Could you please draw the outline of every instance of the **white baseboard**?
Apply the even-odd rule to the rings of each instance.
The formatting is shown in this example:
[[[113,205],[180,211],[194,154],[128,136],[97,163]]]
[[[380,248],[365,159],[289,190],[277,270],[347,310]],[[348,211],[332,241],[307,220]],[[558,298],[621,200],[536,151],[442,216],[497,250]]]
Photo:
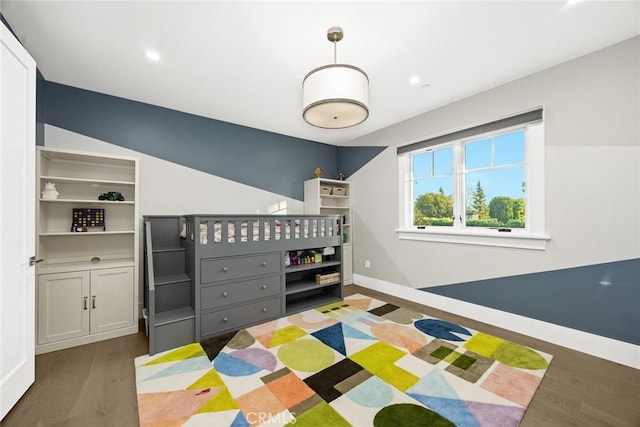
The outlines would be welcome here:
[[[487,307],[474,304],[400,285],[357,274],[353,274],[354,283],[370,289],[415,302],[502,328],[605,359],[640,370],[640,346],[541,321]]]

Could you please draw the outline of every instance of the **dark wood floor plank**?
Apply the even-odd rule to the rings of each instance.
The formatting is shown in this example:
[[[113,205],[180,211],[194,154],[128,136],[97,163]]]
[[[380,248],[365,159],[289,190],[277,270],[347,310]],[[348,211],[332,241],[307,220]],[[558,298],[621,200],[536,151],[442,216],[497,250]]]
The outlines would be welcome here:
[[[0,423],[2,427],[134,427],[138,425],[137,404],[133,358],[149,352],[143,324],[140,333],[87,345],[36,356],[36,381],[18,403]],[[640,371],[507,330],[357,286],[353,285],[345,287],[345,295],[360,293],[473,329],[497,336],[553,355],[553,360],[521,423],[521,427],[640,427]]]

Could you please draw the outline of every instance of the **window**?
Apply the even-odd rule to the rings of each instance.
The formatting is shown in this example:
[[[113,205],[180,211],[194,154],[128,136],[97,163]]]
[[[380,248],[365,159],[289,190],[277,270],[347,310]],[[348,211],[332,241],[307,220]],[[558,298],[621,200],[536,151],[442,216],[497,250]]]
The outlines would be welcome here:
[[[542,109],[427,140],[399,148],[401,199],[401,222],[399,231],[399,238],[539,249],[544,249],[549,238],[544,233],[544,152]]]

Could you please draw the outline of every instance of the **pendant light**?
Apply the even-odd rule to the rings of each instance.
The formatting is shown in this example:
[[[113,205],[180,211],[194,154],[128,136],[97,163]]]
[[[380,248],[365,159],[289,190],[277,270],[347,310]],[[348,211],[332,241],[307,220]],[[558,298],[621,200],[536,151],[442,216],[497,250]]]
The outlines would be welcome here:
[[[327,39],[334,44],[334,63],[316,68],[308,73],[303,80],[303,117],[306,122],[317,127],[331,129],[347,128],[362,123],[369,116],[368,103],[368,88],[369,82],[367,74],[360,68],[350,65],[337,63],[337,43],[345,36],[341,27],[332,27],[327,32]]]

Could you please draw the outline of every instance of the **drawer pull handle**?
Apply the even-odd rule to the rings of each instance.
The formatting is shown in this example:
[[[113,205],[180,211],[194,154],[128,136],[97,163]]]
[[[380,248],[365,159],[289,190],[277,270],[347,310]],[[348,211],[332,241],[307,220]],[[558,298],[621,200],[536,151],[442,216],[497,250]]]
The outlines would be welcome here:
[[[224,291],[226,292],[223,292],[223,297],[228,297],[228,292]]]
[[[262,310],[263,313],[267,312],[267,308],[263,307]]]
[[[88,300],[88,297],[84,297],[84,310],[87,310],[88,308],[87,304]]]
[[[228,318],[226,317],[224,317],[223,320],[223,322],[228,322]]]
[[[267,287],[266,283],[265,285],[264,283],[261,287],[262,289],[266,289]]]
[[[96,296],[92,296],[92,308],[95,309],[96,307]]]
[[[267,265],[266,261],[263,261],[261,265],[264,267],[268,266]]]
[[[225,272],[229,271],[228,270],[228,267],[226,266],[224,266],[222,270]]]

